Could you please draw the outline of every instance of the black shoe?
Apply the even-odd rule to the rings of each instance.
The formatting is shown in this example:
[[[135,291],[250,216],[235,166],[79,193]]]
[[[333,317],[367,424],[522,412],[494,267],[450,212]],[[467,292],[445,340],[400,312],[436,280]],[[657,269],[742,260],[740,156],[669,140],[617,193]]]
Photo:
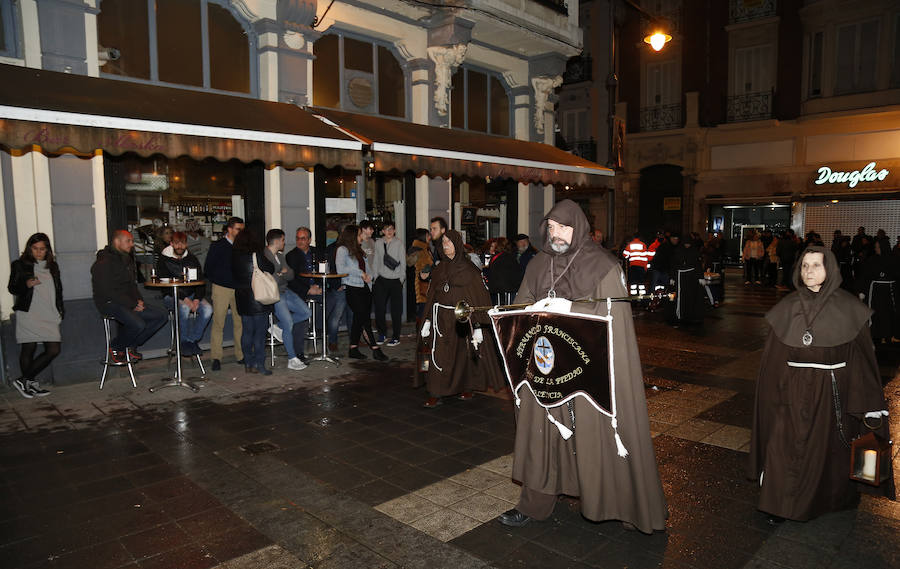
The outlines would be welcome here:
[[[236,364],[241,365],[246,365],[245,361],[246,360],[242,358],[242,359],[236,361]]]
[[[525,525],[533,519],[515,509],[511,509],[501,514],[497,519],[504,525],[512,527],[520,527]]]
[[[358,347],[354,347],[356,348],[350,348],[349,350],[348,357],[354,359],[367,359],[367,356],[366,356],[359,351]]]
[[[218,371],[221,369],[221,365],[220,360],[216,359],[215,358],[212,362],[211,369],[214,371]]]
[[[310,364],[309,363],[309,360],[307,356],[304,354],[299,354],[297,357],[298,359],[306,365]]]
[[[372,354],[374,359],[380,361],[388,361],[389,357],[385,355],[381,349],[373,349],[373,354]]]
[[[767,518],[768,525],[773,526],[777,526],[785,522],[786,520],[785,518],[780,516],[774,515],[769,515]]]

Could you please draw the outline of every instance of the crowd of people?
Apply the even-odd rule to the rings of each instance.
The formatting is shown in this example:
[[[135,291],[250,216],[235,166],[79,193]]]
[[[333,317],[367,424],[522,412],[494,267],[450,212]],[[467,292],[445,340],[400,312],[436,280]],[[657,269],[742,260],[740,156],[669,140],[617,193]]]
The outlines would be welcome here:
[[[665,529],[668,512],[650,436],[643,379],[630,303],[596,300],[625,296],[636,287],[674,287],[677,293],[673,317],[689,321],[703,301],[699,289],[723,271],[724,241],[663,232],[648,246],[636,235],[623,245],[621,259],[603,247],[603,234],[590,230],[585,215],[573,201],[562,200],[543,218],[537,250],[525,235],[488,241],[479,255],[438,216],[404,249],[392,223],[385,223],[378,239],[370,221],[344,226],[337,241],[320,252],[310,245],[311,231],[303,226],[295,231],[296,247],[285,255],[285,231],[271,228],[264,236],[236,217],[228,220],[223,238],[210,244],[204,263],[191,251],[187,233],[173,231],[159,253],[155,271],[163,279],[191,273],[212,283],[209,296],[203,286],[182,286],[177,298],[165,296],[162,304],[184,317],[180,340],[185,356],[199,353],[198,342],[211,320],[213,368],[221,366],[223,327],[230,308],[235,332],[235,358],[250,373],[273,373],[265,368],[265,340],[272,316],[277,319],[291,371],[304,369],[304,340],[316,300],[328,294],[328,343],[336,343],[337,326],[349,323],[349,357],[363,360],[366,346],[375,360],[387,360],[382,347],[400,344],[401,289],[409,271],[414,277],[419,334],[431,346],[425,407],[435,408],[448,396],[470,401],[474,391],[506,389],[499,351],[485,314],[477,311],[461,322],[454,309],[461,300],[473,305],[549,302],[562,314],[580,312],[607,319],[615,342],[608,344],[617,412],[611,419],[581,398],[548,407],[530,390],[515,391],[517,425],[512,473],[522,486],[518,504],[498,519],[512,528],[551,516],[559,494],[580,498],[582,515],[591,520],[620,520],[625,528],[649,533]],[[897,275],[900,241],[892,249],[883,231],[871,239],[862,227],[853,239],[836,232],[830,249],[813,231],[802,242],[790,232],[750,234],[741,249],[746,283],[793,288],[765,317],[771,331],[762,356],[756,393],[748,475],[760,485],[759,508],[773,525],[788,519],[804,521],[854,504],[859,492],[847,476],[851,462],[850,440],[869,431],[889,439],[887,412],[872,341],[896,335]],[[36,378],[61,351],[60,323],[64,315],[62,280],[47,234],[36,233],[13,264],[8,289],[15,295],[16,331],[22,376],[12,384],[26,398],[48,395]],[[130,232],[118,229],[91,268],[94,301],[100,313],[121,323],[117,336],[111,340],[109,357],[118,362],[141,360],[138,348],[166,323],[167,313],[143,302]],[[256,270],[271,274],[280,296],[276,303],[260,302],[251,285]],[[325,290],[310,275],[321,263],[344,276]],[[884,483],[880,491],[893,497],[893,483]],[[391,331],[385,318],[390,304]],[[374,302],[376,327],[370,321]]]

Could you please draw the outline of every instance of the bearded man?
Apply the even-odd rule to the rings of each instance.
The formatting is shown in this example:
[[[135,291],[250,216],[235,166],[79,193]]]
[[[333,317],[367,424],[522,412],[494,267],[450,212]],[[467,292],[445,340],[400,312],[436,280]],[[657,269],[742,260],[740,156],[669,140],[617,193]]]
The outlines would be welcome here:
[[[517,527],[534,520],[543,520],[551,516],[559,494],[580,497],[582,514],[591,521],[620,520],[626,528],[649,533],[666,528],[667,508],[661,485],[650,434],[643,380],[630,304],[616,301],[611,307],[618,436],[628,452],[625,457],[617,447],[616,428],[584,398],[577,397],[565,405],[549,409],[542,407],[530,390],[522,390],[514,451],[513,478],[523,484],[518,506],[498,518],[505,525]],[[570,200],[562,200],[546,215],[541,224],[542,249],[529,264],[514,303],[534,303],[549,296],[571,300],[627,296],[627,290],[623,273],[616,258],[591,240],[588,221],[579,206]],[[607,302],[572,304],[571,311],[607,316]],[[547,418],[547,412],[574,433],[567,441]]]

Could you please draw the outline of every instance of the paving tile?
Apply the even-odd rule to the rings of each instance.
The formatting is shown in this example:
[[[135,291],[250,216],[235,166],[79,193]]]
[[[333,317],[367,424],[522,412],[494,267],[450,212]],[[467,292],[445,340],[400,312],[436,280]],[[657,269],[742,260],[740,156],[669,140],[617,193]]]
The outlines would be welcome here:
[[[701,442],[735,450],[742,448],[749,443],[751,437],[751,433],[750,429],[730,425],[726,425],[721,428],[704,437]]]
[[[493,520],[502,513],[514,507],[515,503],[511,502],[483,493],[477,493],[452,504],[448,507],[452,510],[484,523]]]
[[[272,545],[230,560],[224,563],[215,566],[215,569],[239,569],[254,568],[277,569],[305,569],[311,566],[306,564],[290,553],[283,548],[276,545]]]
[[[432,502],[440,506],[448,506],[468,497],[478,493],[478,490],[458,483],[451,480],[442,480],[442,481],[426,486],[415,491],[415,494]]]
[[[479,490],[485,490],[509,481],[509,478],[482,468],[476,467],[452,476],[449,479],[459,484]]]
[[[138,561],[165,552],[187,546],[191,543],[193,537],[185,533],[176,523],[168,523],[132,535],[121,538],[121,542],[130,554]]]
[[[110,541],[90,546],[60,557],[53,561],[52,568],[81,569],[85,567],[90,567],[98,569],[111,569],[131,566],[133,561],[132,557],[122,544],[116,541]]]
[[[498,523],[489,523],[480,525],[453,539],[449,542],[489,562],[493,562],[503,558],[526,544],[527,540],[517,535],[515,531]]]
[[[170,569],[174,568],[183,569],[207,569],[215,566],[218,562],[211,554],[203,550],[198,546],[193,544],[177,549],[168,551],[142,560],[138,563],[141,569]]]
[[[441,509],[429,515],[419,518],[409,525],[443,542],[449,541],[480,525],[479,521],[454,511],[445,509]]]
[[[375,510],[383,513],[401,522],[409,524],[419,519],[434,513],[442,509],[440,506],[416,494],[408,494],[375,506]]]
[[[209,553],[216,559],[222,562],[232,559],[271,545],[272,541],[259,532],[251,528],[234,529],[205,540],[201,542],[203,551]]]

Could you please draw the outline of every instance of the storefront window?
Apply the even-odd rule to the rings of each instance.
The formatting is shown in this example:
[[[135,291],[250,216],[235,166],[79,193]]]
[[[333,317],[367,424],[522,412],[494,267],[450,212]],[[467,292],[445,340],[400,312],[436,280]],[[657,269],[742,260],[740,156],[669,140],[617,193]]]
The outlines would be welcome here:
[[[212,0],[103,0],[98,17],[99,44],[113,55],[101,67],[101,73],[240,93],[252,93],[252,43],[247,40],[248,32],[222,3]],[[208,67],[204,67],[204,50],[209,54]]]
[[[264,217],[262,181],[262,164],[247,165],[237,161],[222,162],[211,159],[200,161],[185,157],[170,159],[161,156],[145,158],[132,154],[117,157],[105,156],[105,181],[111,229],[125,227],[134,234],[137,254],[142,262],[151,263],[147,256],[161,251],[160,235],[165,227],[181,232],[196,226],[207,239],[216,240],[222,236],[225,222],[233,215],[244,218],[249,225],[258,224]]]
[[[403,69],[389,48],[379,44],[340,35],[326,35],[314,43],[313,82],[313,105],[341,109],[346,111],[406,118],[406,83]]]

